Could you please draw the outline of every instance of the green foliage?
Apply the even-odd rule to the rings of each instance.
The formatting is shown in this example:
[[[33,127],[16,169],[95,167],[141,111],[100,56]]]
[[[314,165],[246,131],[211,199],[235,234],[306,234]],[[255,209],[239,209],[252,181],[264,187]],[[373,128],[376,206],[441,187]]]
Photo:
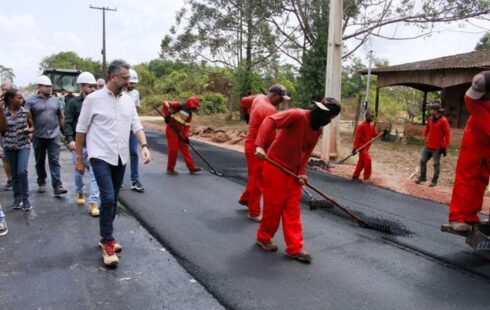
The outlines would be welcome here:
[[[6,67],[2,65],[0,65],[0,80],[2,84],[6,82],[13,83],[13,79],[15,78],[15,75],[12,68]]]
[[[94,61],[90,58],[82,58],[78,56],[75,52],[69,51],[64,52],[60,52],[43,58],[39,66],[40,72],[47,68],[66,69],[72,69],[90,72],[94,74],[96,78],[103,77],[102,67],[100,61]]]
[[[489,50],[490,48],[490,32],[486,32],[480,39],[478,43],[476,44],[475,49],[476,50]]]
[[[212,92],[208,92],[200,95],[200,104],[199,113],[202,114],[227,113],[228,111],[226,107],[226,102],[225,98],[223,94]]]

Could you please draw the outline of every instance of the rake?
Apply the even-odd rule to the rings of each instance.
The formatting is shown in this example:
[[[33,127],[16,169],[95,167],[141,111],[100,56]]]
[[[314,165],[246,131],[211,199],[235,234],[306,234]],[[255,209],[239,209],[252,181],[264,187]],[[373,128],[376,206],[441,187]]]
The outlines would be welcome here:
[[[305,185],[314,191],[334,206],[338,208],[351,217],[355,221],[357,222],[360,227],[371,229],[387,233],[391,233],[391,226],[380,223],[367,220],[362,218],[356,214],[351,210],[338,204],[335,200],[329,197],[307,181],[305,181]],[[300,177],[294,173],[273,160],[266,156],[264,159],[287,174],[291,175],[297,179]]]

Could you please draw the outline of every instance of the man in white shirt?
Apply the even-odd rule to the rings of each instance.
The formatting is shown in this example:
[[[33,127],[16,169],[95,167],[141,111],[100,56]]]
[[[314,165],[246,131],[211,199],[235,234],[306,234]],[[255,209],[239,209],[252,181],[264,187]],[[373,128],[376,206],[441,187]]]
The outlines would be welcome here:
[[[133,131],[131,131],[129,141],[130,162],[131,176],[131,190],[142,193],[144,192],[144,188],[139,179],[139,169],[138,164],[139,160],[138,155],[138,144],[135,136]],[[134,88],[139,81],[137,73],[134,69],[130,69],[130,79],[128,84],[125,89],[125,91],[133,100],[135,106],[138,112],[140,104],[140,99],[139,92]]]
[[[105,266],[114,266],[118,264],[118,258],[115,252],[120,251],[121,247],[115,240],[113,236],[113,223],[116,213],[118,195],[123,178],[126,164],[129,158],[129,132],[133,131],[142,148],[142,157],[145,165],[151,160],[151,156],[143,129],[131,97],[122,92],[129,82],[129,64],[122,60],[114,60],[108,67],[108,81],[105,87],[92,93],[85,98],[79,117],[76,130],[76,150],[77,154],[76,170],[83,175],[85,168],[83,157],[83,146],[86,140],[88,157],[100,190],[101,202],[99,220],[101,240],[100,245]]]

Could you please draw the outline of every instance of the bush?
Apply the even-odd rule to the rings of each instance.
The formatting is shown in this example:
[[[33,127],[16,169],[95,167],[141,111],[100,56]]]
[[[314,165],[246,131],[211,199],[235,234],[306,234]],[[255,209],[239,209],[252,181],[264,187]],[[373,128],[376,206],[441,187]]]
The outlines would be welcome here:
[[[199,110],[200,114],[226,113],[228,111],[226,105],[225,98],[223,94],[214,92],[208,92],[200,95],[200,106]]]

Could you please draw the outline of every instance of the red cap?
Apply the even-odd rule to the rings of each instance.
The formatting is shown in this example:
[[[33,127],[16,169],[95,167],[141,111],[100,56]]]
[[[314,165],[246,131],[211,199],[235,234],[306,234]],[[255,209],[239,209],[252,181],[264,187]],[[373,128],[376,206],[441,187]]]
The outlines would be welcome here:
[[[195,96],[193,97],[189,97],[185,102],[185,108],[190,110],[191,109],[200,107],[199,106],[199,98]]]

